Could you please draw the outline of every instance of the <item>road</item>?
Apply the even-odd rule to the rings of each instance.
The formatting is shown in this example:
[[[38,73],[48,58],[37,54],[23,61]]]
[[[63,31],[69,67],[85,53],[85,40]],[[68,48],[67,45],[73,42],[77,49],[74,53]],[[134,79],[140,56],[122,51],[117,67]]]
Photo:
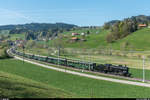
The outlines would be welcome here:
[[[94,79],[102,80],[114,82],[118,83],[127,84],[133,85],[146,87],[150,87],[150,84],[146,83],[136,82],[126,80],[122,80],[110,78],[99,76],[91,75],[83,73],[72,71],[64,69],[54,67],[47,65],[42,64],[32,61],[24,59],[25,63],[26,62],[37,65],[42,67],[47,68],[58,71],[67,73],[80,76],[86,77]],[[19,60],[23,60],[22,58],[15,56],[14,57],[14,58]]]

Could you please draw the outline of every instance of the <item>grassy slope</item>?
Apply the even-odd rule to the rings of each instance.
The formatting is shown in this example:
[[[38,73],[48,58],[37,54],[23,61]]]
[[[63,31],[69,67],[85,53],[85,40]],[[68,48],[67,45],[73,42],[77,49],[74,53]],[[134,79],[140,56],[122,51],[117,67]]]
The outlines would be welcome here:
[[[109,34],[109,31],[100,29],[90,29],[91,34],[90,35],[86,37],[87,41],[82,43],[78,42],[72,43],[67,42],[71,37],[71,33],[74,32],[80,33],[85,32],[89,29],[82,30],[84,29],[67,32],[63,33],[69,36],[67,37],[69,38],[64,38],[62,39],[65,44],[64,46],[68,48],[70,47],[73,48],[97,48],[101,46],[105,46],[105,47],[109,45],[111,45],[113,49],[117,49],[121,50],[120,49],[125,42],[127,42],[134,48],[136,48],[136,50],[150,50],[150,45],[149,47],[150,42],[150,38],[149,40],[150,34],[150,29],[148,28],[144,28],[146,29],[142,29],[135,32],[130,35],[129,34],[126,38],[116,41],[115,43],[111,43],[111,44],[106,42],[106,35]],[[99,34],[95,34],[98,30]]]
[[[4,72],[0,71],[0,97],[3,98],[1,97],[5,98],[3,97],[12,98],[56,98],[56,97],[60,98],[71,97],[71,95],[70,94],[63,91],[62,90],[51,87],[45,84],[43,84],[39,82],[34,81],[29,79],[18,76]]]
[[[5,52],[5,48],[1,48],[0,46],[0,59],[8,58],[6,53]]]
[[[74,75],[69,74],[48,69],[36,66],[37,65],[34,65],[26,63],[23,65],[24,64],[20,61],[12,60],[2,60],[4,61],[0,61],[0,70],[6,72],[17,75],[34,80],[40,82],[65,90],[72,94],[76,94],[77,96],[75,97],[99,97],[114,98],[112,97],[119,98],[119,97],[126,98],[141,98],[150,97],[149,93],[150,91],[150,89],[148,88],[135,86],[123,84],[115,83],[106,81],[91,79]]]
[[[113,47],[116,49],[118,49],[119,45],[120,45],[124,42],[127,42],[135,48],[137,48],[139,50],[150,50],[150,38],[149,40],[150,34],[150,29],[149,28],[145,28],[140,30],[139,30],[135,32],[123,39],[118,41],[118,42],[113,44]]]
[[[77,30],[63,33],[68,36],[67,38],[63,38],[62,41],[64,43],[64,47],[65,47],[69,48],[67,47],[76,48],[96,48],[102,45],[106,45],[107,44],[105,40],[106,35],[110,32],[109,31],[100,29],[80,29],[82,30]],[[71,35],[72,32],[80,33],[84,32],[84,33],[88,32],[86,31],[89,30],[91,34],[85,37],[87,38],[84,38],[88,41],[82,42],[76,42],[72,43],[68,42],[69,38],[70,40],[72,36]],[[57,41],[57,38],[56,40],[49,42],[52,43],[55,41]],[[76,36],[79,37],[81,40],[81,36]],[[98,32],[98,34],[95,33]]]

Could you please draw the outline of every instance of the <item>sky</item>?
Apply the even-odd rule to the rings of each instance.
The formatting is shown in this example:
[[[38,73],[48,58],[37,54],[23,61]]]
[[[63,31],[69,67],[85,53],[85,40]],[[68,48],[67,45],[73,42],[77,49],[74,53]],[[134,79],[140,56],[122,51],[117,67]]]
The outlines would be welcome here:
[[[70,24],[74,24],[80,26],[100,26],[104,24],[106,22],[113,20],[122,20],[129,17],[134,16],[141,15],[145,15],[149,16],[150,14],[150,8],[149,3],[150,5],[150,0],[0,0],[0,25],[16,24],[35,23],[52,23],[61,22]]]

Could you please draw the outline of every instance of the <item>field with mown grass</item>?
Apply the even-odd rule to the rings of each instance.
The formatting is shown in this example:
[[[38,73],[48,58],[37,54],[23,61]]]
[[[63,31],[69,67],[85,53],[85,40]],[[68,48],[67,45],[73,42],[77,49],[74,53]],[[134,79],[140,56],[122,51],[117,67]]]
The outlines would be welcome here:
[[[78,76],[56,71],[31,64],[27,63],[22,64],[24,63],[22,61],[18,61],[13,59],[9,60],[0,60],[0,71],[6,72],[10,74],[12,74],[35,81],[39,82],[43,84],[46,84],[52,87],[60,89],[75,96],[76,97],[92,97],[111,98],[146,98],[150,97],[149,92],[150,92],[150,88],[141,87],[137,86],[122,84],[111,82],[100,80],[92,79],[84,77]]]

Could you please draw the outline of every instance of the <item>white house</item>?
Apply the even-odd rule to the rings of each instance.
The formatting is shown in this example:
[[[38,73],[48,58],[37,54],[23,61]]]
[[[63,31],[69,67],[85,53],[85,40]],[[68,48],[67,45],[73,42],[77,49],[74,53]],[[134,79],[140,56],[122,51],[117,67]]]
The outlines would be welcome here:
[[[81,33],[82,36],[86,35],[84,34],[86,33]]]

